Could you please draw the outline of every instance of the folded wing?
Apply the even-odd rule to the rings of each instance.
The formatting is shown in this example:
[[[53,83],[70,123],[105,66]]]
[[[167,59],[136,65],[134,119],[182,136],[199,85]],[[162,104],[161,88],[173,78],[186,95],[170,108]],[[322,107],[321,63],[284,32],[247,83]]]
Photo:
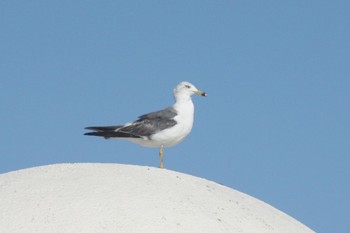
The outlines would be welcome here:
[[[178,123],[173,119],[177,114],[173,108],[168,108],[163,110],[147,114],[140,116],[138,120],[130,124],[115,126],[97,126],[87,127],[84,129],[93,130],[94,132],[85,133],[85,135],[92,136],[100,136],[106,138],[148,138],[152,135],[162,130],[172,127]]]

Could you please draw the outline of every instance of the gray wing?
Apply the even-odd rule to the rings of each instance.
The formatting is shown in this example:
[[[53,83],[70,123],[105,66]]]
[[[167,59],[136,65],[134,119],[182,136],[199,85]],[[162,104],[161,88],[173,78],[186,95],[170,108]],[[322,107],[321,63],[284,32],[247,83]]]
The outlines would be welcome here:
[[[101,136],[107,138],[117,137],[121,137],[128,138],[126,137],[136,138],[149,137],[155,133],[165,129],[170,128],[178,123],[173,119],[177,114],[176,110],[170,107],[160,111],[153,112],[140,116],[138,120],[130,124],[123,126],[109,126],[103,127],[99,126],[93,127],[86,127],[86,129],[93,130],[96,132],[91,132],[85,133],[85,135],[94,136]]]
[[[133,123],[132,125],[128,126],[133,128],[132,132],[142,136],[147,136],[147,137],[155,133],[165,129],[170,128],[177,124],[177,123],[174,119],[174,117],[178,115],[177,114],[176,110],[171,107],[170,107],[163,110],[155,112],[153,112],[140,116],[138,120]]]

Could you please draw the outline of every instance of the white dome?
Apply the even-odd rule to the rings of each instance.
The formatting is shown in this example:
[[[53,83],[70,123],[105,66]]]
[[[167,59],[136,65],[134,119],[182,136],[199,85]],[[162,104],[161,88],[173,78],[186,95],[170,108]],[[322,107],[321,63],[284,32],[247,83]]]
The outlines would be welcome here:
[[[0,232],[7,233],[36,233],[40,232],[51,233],[61,232],[66,233],[115,233],[148,232],[157,233],[186,232],[217,233],[222,232],[263,233],[267,232],[290,233],[308,233],[313,231],[291,217],[265,203],[247,195],[216,183],[196,177],[164,169],[137,166],[113,164],[59,164],[16,171],[0,175]]]

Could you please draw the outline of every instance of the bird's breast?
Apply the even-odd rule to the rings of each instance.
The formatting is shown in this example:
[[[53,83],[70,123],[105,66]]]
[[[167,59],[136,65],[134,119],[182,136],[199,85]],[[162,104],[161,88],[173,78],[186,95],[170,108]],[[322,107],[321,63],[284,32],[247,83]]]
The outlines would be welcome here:
[[[174,107],[175,108],[177,112],[177,116],[174,117],[175,122],[176,120],[176,125],[161,132],[152,136],[152,139],[154,139],[161,143],[164,146],[168,147],[173,146],[179,143],[180,142],[191,132],[193,124],[194,114],[194,109],[193,104],[194,103],[190,102],[187,104],[183,104],[182,103],[181,108],[176,108],[176,104]]]

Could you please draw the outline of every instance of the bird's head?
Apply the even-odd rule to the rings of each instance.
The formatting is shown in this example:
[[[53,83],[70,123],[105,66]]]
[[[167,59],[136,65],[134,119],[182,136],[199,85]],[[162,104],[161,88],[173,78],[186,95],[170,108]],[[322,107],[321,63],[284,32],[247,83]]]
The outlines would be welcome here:
[[[184,81],[177,84],[177,85],[174,89],[174,94],[175,98],[177,98],[181,96],[187,96],[189,97],[193,95],[193,94],[197,94],[203,96],[207,96],[207,93],[203,91],[199,90],[192,84],[188,82]]]

